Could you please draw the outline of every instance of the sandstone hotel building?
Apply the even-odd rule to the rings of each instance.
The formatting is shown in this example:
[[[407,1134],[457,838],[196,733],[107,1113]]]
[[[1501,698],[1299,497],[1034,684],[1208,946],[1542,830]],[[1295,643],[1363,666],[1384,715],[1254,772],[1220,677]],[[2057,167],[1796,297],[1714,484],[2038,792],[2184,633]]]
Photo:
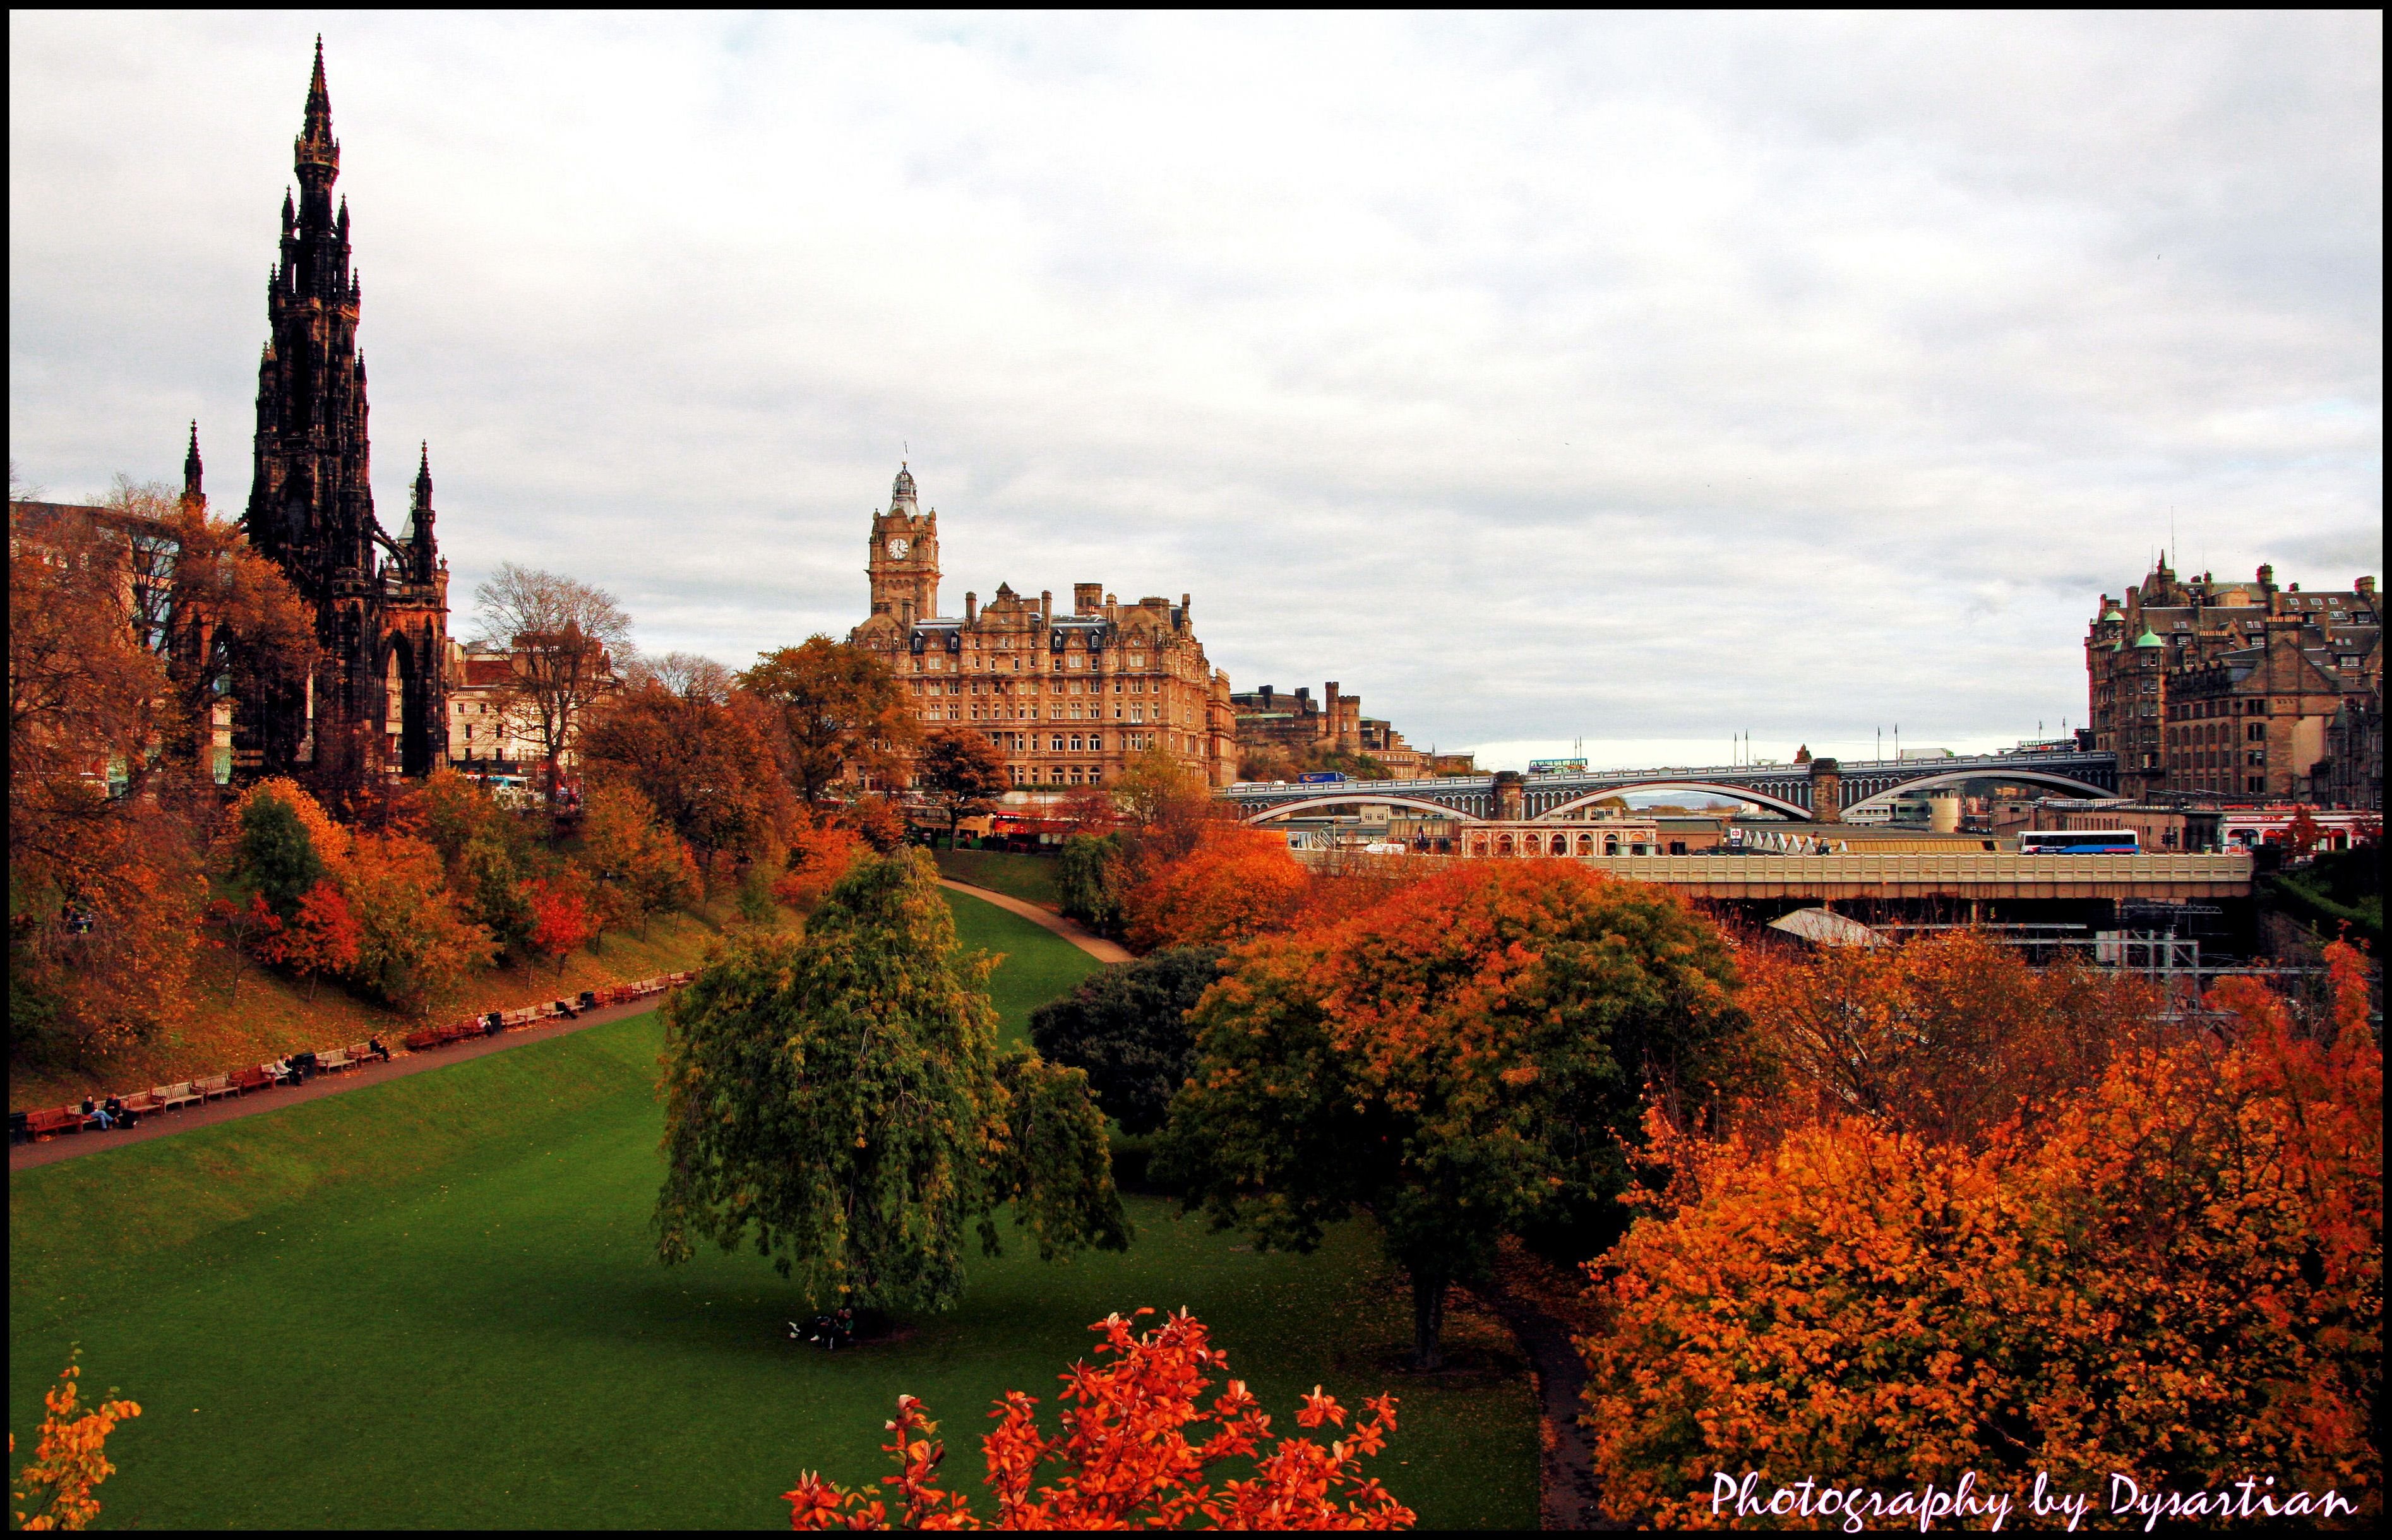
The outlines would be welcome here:
[[[1211,667],[1193,629],[1188,594],[1175,605],[1157,596],[1124,605],[1098,583],[1075,583],[1069,614],[1058,613],[1051,590],[1031,599],[1000,583],[986,607],[968,591],[960,617],[940,615],[937,511],[922,511],[909,470],[900,467],[889,508],[872,515],[867,564],[871,613],[848,639],[888,662],[911,693],[926,733],[966,730],[985,735],[1004,755],[1012,784],[1026,791],[1105,785],[1150,748],[1163,748],[1211,785],[1228,785],[1235,775],[1235,719],[1228,677]]]

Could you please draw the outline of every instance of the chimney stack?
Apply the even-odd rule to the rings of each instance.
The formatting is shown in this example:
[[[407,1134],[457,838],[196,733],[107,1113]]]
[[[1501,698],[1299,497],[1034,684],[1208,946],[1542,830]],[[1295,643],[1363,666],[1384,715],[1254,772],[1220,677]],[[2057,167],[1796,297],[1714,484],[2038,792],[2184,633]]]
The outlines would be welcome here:
[[[1101,583],[1074,583],[1073,588],[1073,613],[1077,615],[1091,615],[1100,612],[1103,603]]]
[[[976,619],[977,602],[976,592],[968,591],[966,595],[965,613],[965,619],[968,624]]]

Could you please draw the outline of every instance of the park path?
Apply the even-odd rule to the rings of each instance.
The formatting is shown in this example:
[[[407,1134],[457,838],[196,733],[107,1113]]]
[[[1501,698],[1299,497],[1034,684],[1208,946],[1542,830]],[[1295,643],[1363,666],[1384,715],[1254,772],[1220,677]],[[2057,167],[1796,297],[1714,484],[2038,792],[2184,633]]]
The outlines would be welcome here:
[[[1132,962],[1132,954],[1121,946],[1085,929],[1075,922],[1030,902],[1006,894],[942,877],[940,886],[992,904],[1028,920],[1066,939],[1097,960],[1110,964]]]
[[[147,1115],[130,1131],[92,1131],[10,1147],[9,1169],[12,1173],[85,1154],[119,1147],[266,1112],[417,1074],[656,1010],[663,997],[653,997],[579,1012],[578,1019],[552,1018],[465,1042],[416,1053],[395,1052],[391,1060],[335,1075],[320,1075],[297,1088],[278,1088],[224,1099],[170,1113]]]
[[[1502,1260],[1491,1276],[1470,1290],[1507,1326],[1530,1361],[1540,1421],[1540,1521],[1544,1530],[1619,1530],[1633,1527],[1604,1517],[1592,1475],[1592,1450],[1589,1431],[1580,1422],[1587,1372],[1573,1343],[1570,1299],[1580,1287],[1575,1280],[1556,1276],[1554,1269],[1516,1252]]]

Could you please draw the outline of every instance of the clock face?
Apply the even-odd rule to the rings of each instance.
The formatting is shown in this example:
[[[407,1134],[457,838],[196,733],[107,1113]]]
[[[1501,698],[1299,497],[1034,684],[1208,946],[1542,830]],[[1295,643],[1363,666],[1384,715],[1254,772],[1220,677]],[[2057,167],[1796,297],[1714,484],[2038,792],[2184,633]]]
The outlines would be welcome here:
[[[910,547],[909,543],[904,537],[898,537],[890,540],[887,544],[887,550],[890,557],[894,560],[903,560],[908,553]]]

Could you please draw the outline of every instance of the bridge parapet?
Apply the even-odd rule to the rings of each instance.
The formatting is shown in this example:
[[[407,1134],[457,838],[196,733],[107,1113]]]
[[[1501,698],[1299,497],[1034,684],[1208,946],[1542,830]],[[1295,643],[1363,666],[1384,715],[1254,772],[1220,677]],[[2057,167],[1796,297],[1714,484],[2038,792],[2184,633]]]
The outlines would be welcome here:
[[[1951,854],[1718,855],[1443,857],[1384,858],[1418,862],[1482,859],[1574,861],[1621,878],[1667,886],[1692,896],[1717,899],[1913,899],[1944,896],[1974,899],[2176,899],[2248,898],[2254,861],[2248,853],[2193,854],[2073,855],[1967,852]],[[1324,860],[1299,852],[1299,860]]]
[[[1518,779],[1521,815],[1533,819],[1565,814],[1606,796],[1645,790],[1704,790],[1749,798],[1791,817],[1812,817],[1813,774],[1808,765],[1676,767],[1530,776]],[[2011,780],[2076,796],[2116,796],[2117,778],[2113,754],[2073,753],[1983,755],[1930,760],[1841,760],[1835,772],[1837,799],[1841,812],[1885,800],[1907,786],[1973,779]],[[1390,802],[1439,809],[1471,821],[1496,816],[1497,775],[1347,783],[1240,783],[1216,793],[1256,821],[1306,808],[1351,802]]]

